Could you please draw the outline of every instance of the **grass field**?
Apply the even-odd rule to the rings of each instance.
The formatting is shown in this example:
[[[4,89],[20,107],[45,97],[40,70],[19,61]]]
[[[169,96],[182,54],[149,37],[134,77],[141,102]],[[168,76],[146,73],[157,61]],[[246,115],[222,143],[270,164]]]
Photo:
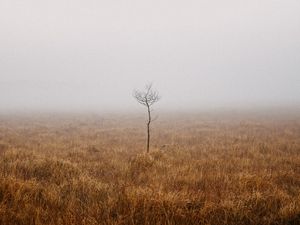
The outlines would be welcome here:
[[[300,119],[298,115],[270,117],[263,115],[208,115],[194,114],[163,115],[153,123],[150,154],[145,154],[145,123],[143,117],[132,115],[123,116],[73,115],[0,116],[0,225],[16,224],[20,225],[35,224],[55,225],[80,224],[90,225],[97,224],[218,224],[300,224]]]

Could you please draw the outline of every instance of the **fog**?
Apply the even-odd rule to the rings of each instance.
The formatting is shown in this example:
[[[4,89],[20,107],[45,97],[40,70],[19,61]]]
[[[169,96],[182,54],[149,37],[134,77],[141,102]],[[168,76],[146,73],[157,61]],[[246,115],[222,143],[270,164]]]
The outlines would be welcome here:
[[[254,0],[250,1],[232,0],[181,0],[124,1],[118,0],[53,0],[49,1],[31,0],[0,0],[0,111],[45,110],[132,110],[141,108],[132,97],[132,90],[143,88],[146,83],[153,82],[154,88],[160,92],[162,98],[156,107],[163,109],[204,109],[224,107],[294,106],[300,106],[300,0]]]

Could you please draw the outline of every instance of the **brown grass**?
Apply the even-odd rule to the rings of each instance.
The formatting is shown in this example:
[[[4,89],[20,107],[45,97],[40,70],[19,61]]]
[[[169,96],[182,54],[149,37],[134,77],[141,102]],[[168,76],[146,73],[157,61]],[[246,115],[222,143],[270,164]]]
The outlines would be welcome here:
[[[182,115],[169,118],[162,118],[154,124],[152,148],[149,155],[143,153],[145,146],[145,135],[143,119],[135,117],[121,117],[117,116],[113,118],[96,116],[50,117],[1,117],[0,122],[0,224],[6,225],[15,224],[84,224],[88,225],[99,224],[256,224],[300,224],[300,120],[288,118],[267,119],[244,117],[233,119],[228,117],[213,118],[196,115]]]

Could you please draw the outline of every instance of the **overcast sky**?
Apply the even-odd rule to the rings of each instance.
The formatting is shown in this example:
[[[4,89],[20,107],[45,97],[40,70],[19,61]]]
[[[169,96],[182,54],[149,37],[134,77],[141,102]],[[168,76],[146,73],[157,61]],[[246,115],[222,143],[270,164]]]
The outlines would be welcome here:
[[[0,0],[0,110],[61,109],[131,109],[139,106],[132,97],[132,89],[143,88],[144,84],[151,81],[163,97],[158,107],[193,108],[272,105],[291,105],[300,106],[300,0],[294,0],[169,0],[71,0]]]

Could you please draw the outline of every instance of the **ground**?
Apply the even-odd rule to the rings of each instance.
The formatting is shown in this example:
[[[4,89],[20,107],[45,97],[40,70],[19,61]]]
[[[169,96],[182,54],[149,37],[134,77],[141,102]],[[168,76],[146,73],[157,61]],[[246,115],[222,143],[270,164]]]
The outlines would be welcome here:
[[[0,224],[6,225],[15,224],[66,224],[188,224],[300,224],[300,120],[298,115],[271,116],[264,114],[226,114],[183,113],[169,115],[164,113],[153,124],[150,154],[145,154],[145,122],[143,116],[133,115],[110,115],[74,114],[21,115],[1,115],[0,120]]]

